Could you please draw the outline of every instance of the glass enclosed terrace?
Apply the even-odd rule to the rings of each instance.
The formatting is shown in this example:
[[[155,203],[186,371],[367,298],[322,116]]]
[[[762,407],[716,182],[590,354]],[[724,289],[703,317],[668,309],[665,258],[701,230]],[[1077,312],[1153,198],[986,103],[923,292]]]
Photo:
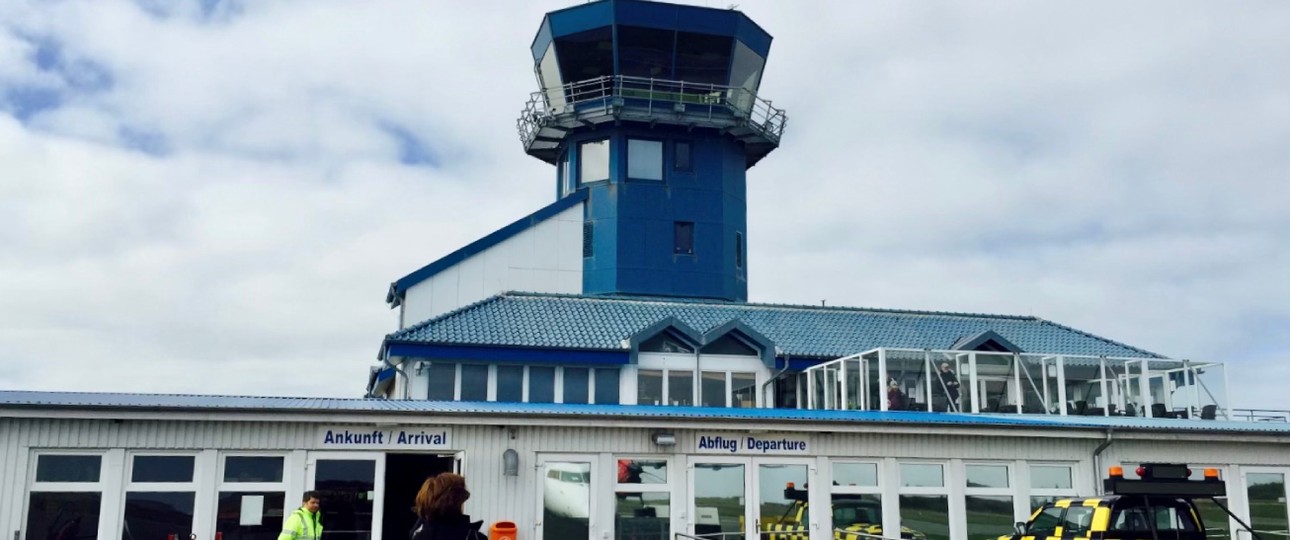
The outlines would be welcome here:
[[[840,410],[903,410],[978,413],[1103,416],[1134,416],[1191,419],[1233,419],[1228,408],[1227,379],[1224,364],[1182,360],[946,350],[920,350],[880,348],[830,361],[804,370],[806,408]]]

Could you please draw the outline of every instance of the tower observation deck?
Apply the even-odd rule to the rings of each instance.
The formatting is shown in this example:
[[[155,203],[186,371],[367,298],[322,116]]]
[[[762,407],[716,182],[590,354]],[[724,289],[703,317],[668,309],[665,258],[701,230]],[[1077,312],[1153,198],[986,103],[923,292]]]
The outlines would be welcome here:
[[[786,122],[785,113],[757,94],[772,37],[739,11],[632,0],[603,0],[547,13],[531,47],[539,89],[530,96],[516,124],[526,153],[556,166],[557,199],[587,190],[583,280],[584,294],[687,296],[742,301],[747,299],[746,171],[778,147]]]

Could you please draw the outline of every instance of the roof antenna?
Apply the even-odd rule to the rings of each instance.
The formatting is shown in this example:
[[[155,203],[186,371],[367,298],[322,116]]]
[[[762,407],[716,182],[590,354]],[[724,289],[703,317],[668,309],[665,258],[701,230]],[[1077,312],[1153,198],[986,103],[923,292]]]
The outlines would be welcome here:
[[[825,299],[822,299],[821,302],[821,306],[824,307],[826,302]]]

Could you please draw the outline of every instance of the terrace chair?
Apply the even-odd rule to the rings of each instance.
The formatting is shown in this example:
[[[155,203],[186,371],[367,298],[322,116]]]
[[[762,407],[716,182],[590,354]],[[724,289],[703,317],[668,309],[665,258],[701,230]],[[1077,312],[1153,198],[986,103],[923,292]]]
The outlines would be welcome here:
[[[1163,403],[1153,403],[1151,406],[1151,413],[1153,417],[1158,418],[1172,418],[1173,416],[1166,408]]]
[[[1075,410],[1074,414],[1079,415],[1085,415],[1087,408],[1087,401],[1083,400],[1079,400],[1074,402],[1074,408]]]
[[[1216,405],[1210,404],[1202,407],[1200,413],[1200,418],[1206,420],[1216,420]]]

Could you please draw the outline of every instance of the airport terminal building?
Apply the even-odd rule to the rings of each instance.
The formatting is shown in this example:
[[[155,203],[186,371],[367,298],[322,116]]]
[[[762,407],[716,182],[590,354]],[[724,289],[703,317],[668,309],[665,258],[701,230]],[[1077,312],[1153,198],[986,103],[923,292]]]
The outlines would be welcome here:
[[[525,152],[555,166],[554,202],[393,282],[385,301],[399,311],[400,327],[383,338],[362,398],[299,398],[0,391],[0,534],[17,539],[273,539],[305,490],[320,490],[325,535],[337,539],[405,538],[413,522],[412,497],[426,476],[449,470],[464,474],[472,495],[465,508],[476,520],[513,522],[523,539],[833,538],[835,529],[909,540],[981,540],[1009,533],[1036,505],[1055,498],[1098,494],[1107,466],[1170,461],[1220,469],[1228,487],[1227,505],[1268,539],[1290,536],[1290,413],[1232,409],[1225,364],[1176,359],[1031,316],[748,303],[746,171],[779,147],[787,116],[757,92],[772,42],[768,33],[741,12],[634,0],[602,0],[551,12],[542,21],[530,48],[538,86],[516,123]],[[1250,538],[1215,507],[1201,507],[1212,537]]]

